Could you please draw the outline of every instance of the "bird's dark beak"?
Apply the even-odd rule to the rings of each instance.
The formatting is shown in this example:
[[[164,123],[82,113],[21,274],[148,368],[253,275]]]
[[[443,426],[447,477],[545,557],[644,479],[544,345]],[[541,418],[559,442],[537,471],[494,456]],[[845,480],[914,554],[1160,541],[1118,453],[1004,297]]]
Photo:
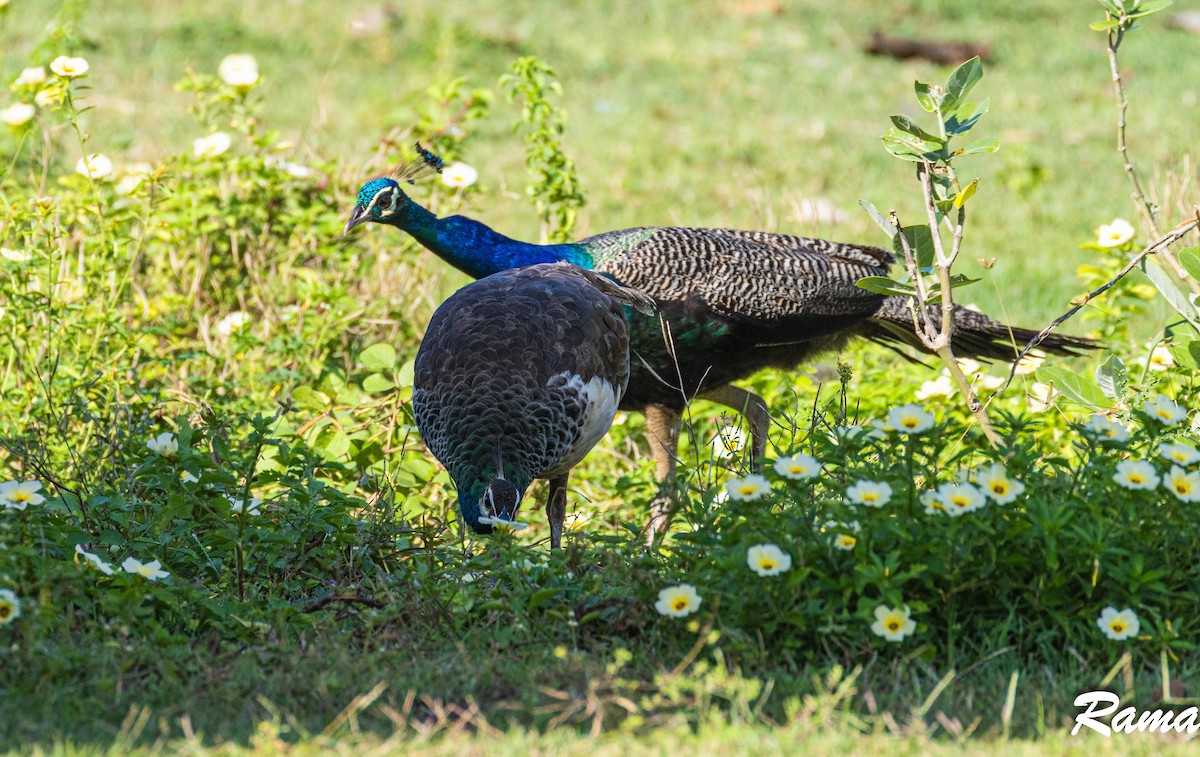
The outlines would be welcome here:
[[[369,217],[364,208],[358,205],[355,205],[344,228],[343,235],[347,234],[354,228],[359,225],[368,221]]]

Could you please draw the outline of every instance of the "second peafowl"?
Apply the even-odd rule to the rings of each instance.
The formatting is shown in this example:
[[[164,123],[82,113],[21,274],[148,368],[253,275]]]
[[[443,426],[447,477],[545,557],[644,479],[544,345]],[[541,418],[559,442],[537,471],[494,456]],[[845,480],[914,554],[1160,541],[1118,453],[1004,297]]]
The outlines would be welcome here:
[[[881,248],[787,235],[725,229],[646,227],[607,232],[572,243],[543,245],[513,240],[477,221],[458,215],[440,218],[408,197],[401,186],[427,170],[440,170],[440,160],[417,145],[423,159],[402,166],[393,176],[374,179],[363,185],[344,230],[369,222],[391,225],[412,235],[418,242],[466,274],[479,278],[508,268],[561,261],[603,273],[654,298],[661,319],[630,313],[631,377],[620,408],[645,412],[660,485],[673,484],[681,414],[688,401],[696,397],[712,400],[743,414],[750,423],[754,460],[763,456],[770,417],[763,399],[731,383],[769,366],[788,368],[857,336],[891,346],[904,345],[925,350],[914,332],[909,298],[876,294],[855,286],[862,277],[885,276],[895,257]],[[1032,331],[1008,326],[976,311],[955,305],[953,312],[955,349],[958,356],[1012,361],[1018,345],[1035,336]],[[1048,353],[1071,354],[1097,346],[1092,340],[1053,334],[1040,344]],[[664,526],[669,504],[661,497],[650,524],[651,533]]]

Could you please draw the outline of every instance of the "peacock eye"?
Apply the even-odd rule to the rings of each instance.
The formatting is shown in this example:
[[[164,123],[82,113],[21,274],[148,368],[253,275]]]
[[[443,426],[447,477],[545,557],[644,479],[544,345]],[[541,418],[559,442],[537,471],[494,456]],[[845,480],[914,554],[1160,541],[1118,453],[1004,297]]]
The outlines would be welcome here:
[[[380,209],[386,211],[391,210],[394,199],[393,193],[389,192],[380,198],[378,205]]]

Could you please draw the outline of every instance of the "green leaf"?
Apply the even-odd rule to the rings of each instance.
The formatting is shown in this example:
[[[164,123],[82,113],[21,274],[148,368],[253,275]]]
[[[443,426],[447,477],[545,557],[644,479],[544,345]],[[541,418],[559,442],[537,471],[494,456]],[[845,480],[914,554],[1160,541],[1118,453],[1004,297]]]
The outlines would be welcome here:
[[[308,386],[301,386],[291,390],[291,398],[292,402],[302,407],[312,410],[323,412],[328,409],[331,403],[330,399],[327,395]]]
[[[1091,380],[1073,371],[1057,366],[1047,366],[1043,365],[1037,369],[1038,378],[1046,382],[1052,382],[1055,388],[1062,393],[1064,397],[1076,403],[1093,409],[1106,410],[1110,408],[1112,404],[1101,389]]]
[[[903,115],[891,115],[890,119],[897,129],[914,136],[922,140],[941,143],[941,139],[937,136],[928,132],[923,129],[907,116]]]
[[[965,148],[955,151],[954,155],[957,157],[974,154],[990,154],[996,152],[999,147],[999,139],[992,138],[978,141],[972,143]]]
[[[860,288],[882,295],[914,296],[916,291],[912,285],[886,277],[873,276],[860,279],[855,284]]]
[[[946,133],[951,136],[963,134],[970,130],[988,110],[990,106],[990,100],[986,99],[980,102],[970,102],[964,103],[945,121]]]
[[[1169,350],[1177,365],[1188,369],[1195,370],[1200,368],[1200,339],[1193,339],[1189,341],[1172,345]]]
[[[1178,288],[1169,276],[1155,260],[1148,257],[1143,259],[1141,267],[1151,281],[1171,306],[1195,328],[1200,331],[1200,324],[1197,320],[1198,310],[1191,302],[1187,295]]]
[[[903,227],[902,233],[915,257],[919,268],[924,269],[933,265],[935,254],[930,229],[922,224]],[[904,254],[900,239],[897,235],[893,240],[893,249],[896,255],[902,260]]]
[[[961,208],[977,191],[979,180],[975,179],[965,188],[961,192],[957,193],[953,199],[953,204],[955,208]]]
[[[914,89],[916,96],[918,102],[925,111],[930,112],[934,112],[938,107],[931,89],[931,85],[917,80],[914,84]]]
[[[1096,31],[1105,31],[1120,26],[1121,22],[1115,19],[1106,19],[1099,21],[1093,22],[1089,24],[1089,28]]]
[[[368,370],[376,372],[386,371],[394,365],[396,358],[396,351],[389,343],[378,343],[369,347],[360,354],[358,363]]]
[[[1190,247],[1180,251],[1178,256],[1180,264],[1192,279],[1200,282],[1200,247]]]
[[[1117,355],[1112,354],[1101,365],[1096,368],[1096,383],[1105,396],[1111,400],[1117,400],[1124,392],[1127,381],[1127,370],[1124,364]]]
[[[1146,0],[1135,7],[1132,12],[1128,13],[1126,18],[1131,19],[1143,17],[1159,12],[1172,4],[1172,0]]]
[[[976,56],[961,64],[950,76],[945,87],[945,95],[942,102],[942,112],[955,112],[966,96],[982,77],[983,71],[980,58]]]
[[[350,446],[350,439],[344,432],[333,426],[326,426],[321,430],[312,446],[323,454],[328,459],[336,459],[341,458],[349,452]]]
[[[362,383],[363,390],[372,394],[385,392],[391,390],[394,386],[391,380],[380,373],[373,373],[365,378]]]
[[[869,215],[890,239],[895,236],[895,229],[889,219],[885,216],[870,202],[864,199],[860,199],[859,203],[866,211]]]
[[[529,603],[529,611],[536,610],[539,605],[558,594],[560,590],[556,587],[548,587],[537,590],[531,597]]]
[[[885,148],[893,155],[902,159],[915,162],[928,161],[935,161],[943,157],[944,153],[943,145],[928,142],[908,134],[892,126],[882,137]]]

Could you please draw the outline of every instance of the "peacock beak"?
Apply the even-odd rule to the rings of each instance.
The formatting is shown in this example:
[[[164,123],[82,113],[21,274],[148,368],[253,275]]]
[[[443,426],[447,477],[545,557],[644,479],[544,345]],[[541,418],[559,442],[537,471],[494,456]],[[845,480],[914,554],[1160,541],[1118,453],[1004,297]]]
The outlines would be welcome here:
[[[349,233],[355,227],[369,220],[369,216],[363,207],[356,205],[353,209],[343,231],[343,236]]]

